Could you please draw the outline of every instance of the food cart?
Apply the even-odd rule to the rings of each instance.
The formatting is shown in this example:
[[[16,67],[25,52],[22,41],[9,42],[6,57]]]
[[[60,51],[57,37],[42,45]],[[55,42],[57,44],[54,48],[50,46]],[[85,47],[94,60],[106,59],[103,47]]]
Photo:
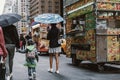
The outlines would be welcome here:
[[[49,25],[43,24],[37,24],[33,26],[32,27],[32,36],[33,40],[37,43],[37,51],[41,54],[46,54],[48,52],[49,42],[47,39],[47,26]]]
[[[72,57],[72,62],[73,64],[77,64],[82,61],[85,60],[89,60],[89,61],[98,65],[98,69],[103,69],[103,65],[106,63],[116,62],[120,62],[120,0],[79,0],[65,7],[66,15],[66,30],[67,38],[66,37],[67,44],[67,53],[66,51],[67,57]]]

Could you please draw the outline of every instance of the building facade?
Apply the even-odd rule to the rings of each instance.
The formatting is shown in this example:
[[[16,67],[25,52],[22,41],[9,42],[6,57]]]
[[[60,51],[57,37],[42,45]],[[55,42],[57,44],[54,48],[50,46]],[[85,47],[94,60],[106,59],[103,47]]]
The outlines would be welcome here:
[[[32,20],[35,16],[36,16],[43,13],[56,13],[62,15],[62,7],[61,9],[62,5],[62,1],[64,0],[30,0],[30,16]]]
[[[20,34],[26,34],[28,32],[28,28],[27,30],[29,23],[29,18],[28,20],[29,12],[29,0],[5,0],[4,11],[3,9],[3,14],[10,13],[16,13],[22,16],[22,18],[19,22],[15,24],[17,27],[19,35]]]
[[[3,10],[3,14],[12,13],[18,13],[18,2],[15,0],[5,0],[4,9]],[[18,32],[19,33],[20,33],[20,29],[21,30],[19,25],[19,21],[18,23],[13,24],[16,26],[17,26]]]
[[[3,14],[10,13],[18,13],[16,12],[15,12],[14,8],[16,7],[15,1],[13,0],[5,0],[4,11],[3,9]]]
[[[22,34],[27,34],[29,31],[29,0],[17,0],[18,4],[18,15],[19,13],[22,17],[21,21],[17,24],[19,24],[19,33]]]

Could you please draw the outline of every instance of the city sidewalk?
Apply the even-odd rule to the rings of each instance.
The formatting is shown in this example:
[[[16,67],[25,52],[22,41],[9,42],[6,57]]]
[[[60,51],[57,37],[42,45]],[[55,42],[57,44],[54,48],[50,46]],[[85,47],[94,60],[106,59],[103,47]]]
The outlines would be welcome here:
[[[105,63],[105,66],[116,68],[120,69],[120,62],[118,63],[110,63],[112,64],[108,63]],[[85,64],[93,64],[89,61],[83,61],[80,63]]]
[[[39,61],[37,65],[37,80],[51,80],[49,79],[54,80],[81,80],[79,79],[84,80],[91,80],[90,77],[94,77],[95,78],[94,80],[108,80],[109,79],[106,79],[107,77],[111,78],[109,80],[120,80],[118,79],[114,79],[116,78],[115,76],[115,78],[110,75],[118,76],[117,77],[119,78],[119,76],[118,75],[113,73],[114,74],[110,74],[106,75],[103,77],[104,79],[101,79],[101,78],[101,76],[102,76],[104,75],[98,72],[97,73],[93,71],[91,71],[92,69],[91,70],[85,69],[81,67],[77,67],[72,65],[71,62],[71,58],[66,58],[66,56],[64,55],[60,55],[60,74],[58,75],[53,72],[54,73],[49,73],[47,70],[49,66],[49,57],[47,56],[39,56]],[[28,80],[27,69],[28,68],[24,66],[25,60],[25,54],[20,53],[16,52],[14,59],[13,74],[13,80]],[[110,64],[104,64],[107,66],[118,68],[119,68],[118,70],[117,68],[116,70],[118,71],[120,69],[120,68],[120,66],[120,65]],[[53,66],[54,71],[55,70],[55,66]],[[55,60],[54,63],[53,65],[55,65]],[[86,75],[86,74],[90,74],[91,75]],[[95,76],[92,76],[93,75]]]
[[[107,66],[114,67],[120,69],[120,65],[118,64],[104,64]]]

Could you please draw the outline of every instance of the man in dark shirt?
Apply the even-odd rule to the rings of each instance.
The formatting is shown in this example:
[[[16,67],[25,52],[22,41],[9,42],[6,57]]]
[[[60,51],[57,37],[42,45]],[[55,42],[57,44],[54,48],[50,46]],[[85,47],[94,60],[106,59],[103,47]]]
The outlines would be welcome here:
[[[15,47],[18,48],[20,48],[19,43],[19,38],[16,26],[12,25],[10,25],[2,28],[3,30],[4,37],[7,51],[8,51],[8,55],[6,61],[6,74],[7,78],[6,76],[7,80],[11,80],[12,79],[12,75],[13,61],[15,51]]]

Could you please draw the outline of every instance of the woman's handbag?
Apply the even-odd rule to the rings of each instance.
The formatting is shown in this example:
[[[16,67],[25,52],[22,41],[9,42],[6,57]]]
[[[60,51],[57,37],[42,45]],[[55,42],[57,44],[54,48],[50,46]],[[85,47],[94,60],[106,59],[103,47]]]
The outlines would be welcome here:
[[[58,39],[58,44],[62,45],[60,44],[63,42],[62,39]]]

